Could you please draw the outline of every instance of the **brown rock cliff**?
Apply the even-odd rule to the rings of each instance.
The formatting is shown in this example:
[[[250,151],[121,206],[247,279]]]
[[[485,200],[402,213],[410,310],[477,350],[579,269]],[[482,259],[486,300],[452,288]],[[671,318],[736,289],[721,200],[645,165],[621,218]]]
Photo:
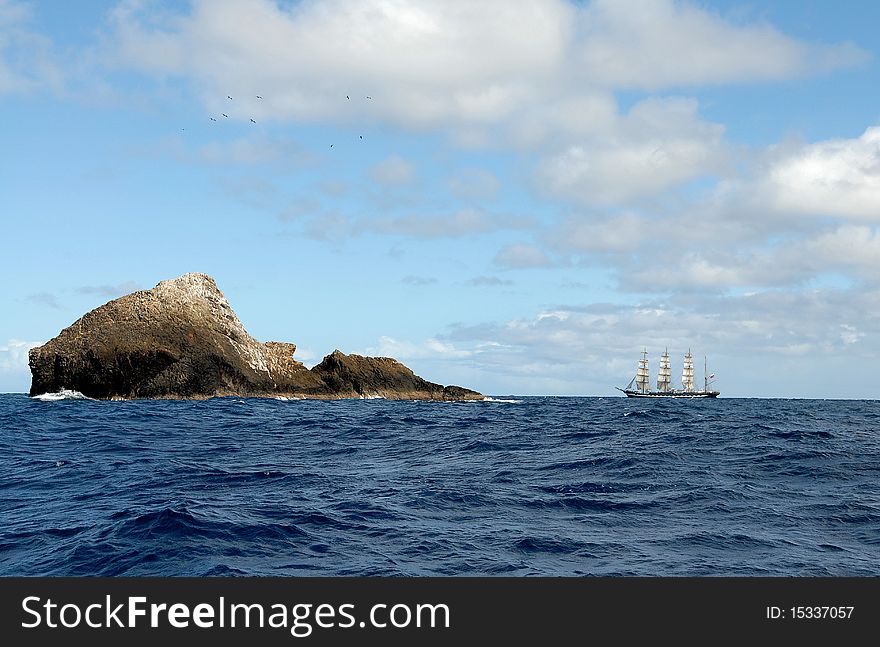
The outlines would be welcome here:
[[[93,398],[201,398],[230,395],[269,397],[325,398],[368,397],[445,400],[483,399],[479,393],[458,387],[446,387],[426,381],[394,359],[345,355],[336,350],[311,370],[293,358],[296,345],[282,342],[259,343],[248,334],[211,276],[193,273],[160,283],[151,290],[138,291],[106,303],[83,316],[49,342],[30,351],[29,359],[32,375],[31,396],[70,388]]]

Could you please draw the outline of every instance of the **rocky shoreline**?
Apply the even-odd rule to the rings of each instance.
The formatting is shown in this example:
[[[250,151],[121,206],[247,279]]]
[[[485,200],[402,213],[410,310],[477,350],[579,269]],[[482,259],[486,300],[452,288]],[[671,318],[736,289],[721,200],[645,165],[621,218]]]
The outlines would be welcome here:
[[[457,386],[445,386],[425,380],[393,358],[366,357],[334,351],[311,369],[294,358],[296,344],[281,342],[259,343],[248,334],[213,279],[206,274],[192,273],[159,283],[154,289],[134,292],[91,310],[44,345],[31,349],[28,357],[32,375],[31,396],[71,389],[93,399],[201,399],[226,396],[330,399],[353,398],[375,398],[418,400],[483,400],[481,393]]]

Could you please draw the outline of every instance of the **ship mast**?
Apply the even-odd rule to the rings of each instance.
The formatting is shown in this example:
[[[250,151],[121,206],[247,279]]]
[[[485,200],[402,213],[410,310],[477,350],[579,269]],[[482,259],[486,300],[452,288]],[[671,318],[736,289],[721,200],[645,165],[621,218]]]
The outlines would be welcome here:
[[[658,371],[657,386],[658,391],[667,391],[670,389],[671,379],[671,375],[669,357],[667,348],[661,357]]]
[[[642,357],[639,361],[636,377],[636,384],[639,391],[646,392],[649,387],[649,372],[647,354],[646,348],[642,353]]]
[[[693,359],[690,348],[684,358],[684,362],[682,376],[682,386],[683,390],[690,392],[694,391]]]
[[[704,354],[704,391],[708,393],[708,379],[707,362],[707,358]]]

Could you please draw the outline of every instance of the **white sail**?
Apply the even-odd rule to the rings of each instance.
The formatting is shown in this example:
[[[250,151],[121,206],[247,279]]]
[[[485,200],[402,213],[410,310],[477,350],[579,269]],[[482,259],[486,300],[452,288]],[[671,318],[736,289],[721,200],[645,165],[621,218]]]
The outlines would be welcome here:
[[[638,360],[638,368],[635,376],[625,388],[616,387],[628,397],[635,398],[673,398],[694,399],[715,398],[720,395],[719,390],[709,389],[715,377],[714,373],[708,374],[707,360],[704,358],[704,387],[700,389],[695,389],[693,356],[690,348],[684,358],[684,362],[681,379],[682,389],[675,388],[672,383],[668,347],[660,358],[655,390],[652,390],[649,372],[649,362],[646,348],[641,354],[642,358]]]
[[[685,354],[682,376],[682,388],[686,391],[694,391],[694,378],[693,359],[690,349],[686,355]]]
[[[661,357],[658,371],[657,388],[660,391],[666,391],[670,390],[671,384],[671,374],[668,350],[668,348]]]
[[[638,389],[643,392],[649,390],[649,370],[648,365],[647,352],[643,350],[643,356],[641,360],[640,358],[635,381]]]

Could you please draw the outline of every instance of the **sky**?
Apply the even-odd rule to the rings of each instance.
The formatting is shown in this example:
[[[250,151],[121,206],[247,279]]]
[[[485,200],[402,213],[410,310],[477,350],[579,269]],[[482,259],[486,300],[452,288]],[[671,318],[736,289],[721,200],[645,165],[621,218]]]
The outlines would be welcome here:
[[[297,343],[296,357],[311,367],[332,351],[396,357],[429,381],[466,386],[487,394],[611,396],[632,379],[642,350],[647,349],[654,377],[661,352],[668,349],[677,383],[684,353],[692,350],[702,385],[704,357],[723,397],[875,398],[880,303],[880,3],[629,0],[434,1],[364,0],[289,1],[249,0],[35,2],[0,0],[0,392],[28,390],[27,350],[53,337],[86,312],[113,298],[192,271],[212,275],[252,337]]]

